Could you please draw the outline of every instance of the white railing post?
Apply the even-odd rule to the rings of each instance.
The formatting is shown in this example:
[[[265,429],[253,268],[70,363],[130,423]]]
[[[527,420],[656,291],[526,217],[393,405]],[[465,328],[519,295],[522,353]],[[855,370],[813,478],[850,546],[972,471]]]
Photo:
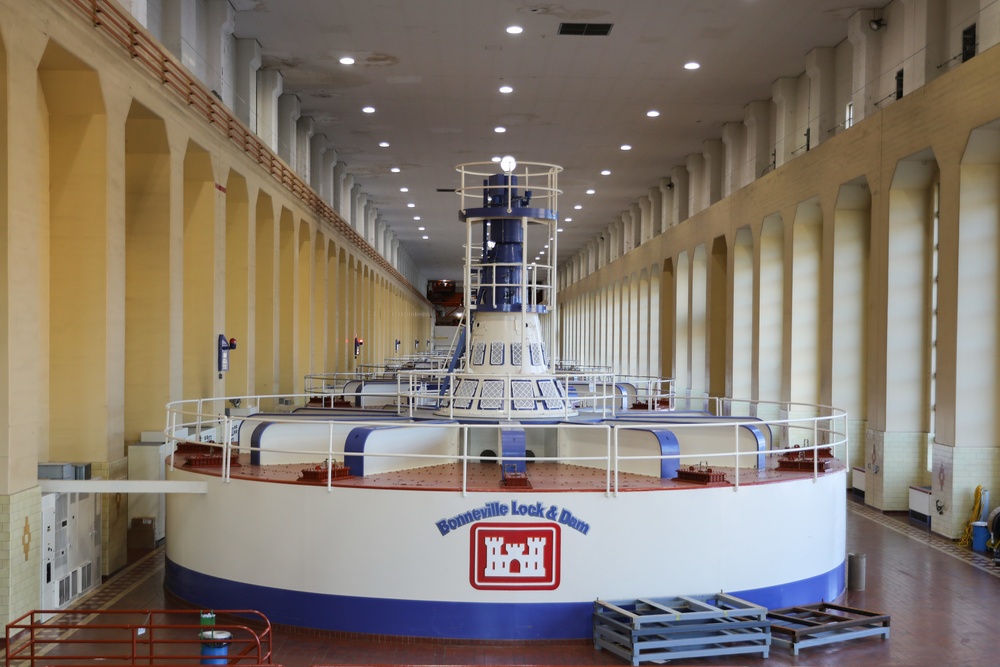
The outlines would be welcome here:
[[[739,439],[739,425],[733,425],[735,456],[734,483],[734,492],[738,492],[739,488],[740,474],[740,462]]]

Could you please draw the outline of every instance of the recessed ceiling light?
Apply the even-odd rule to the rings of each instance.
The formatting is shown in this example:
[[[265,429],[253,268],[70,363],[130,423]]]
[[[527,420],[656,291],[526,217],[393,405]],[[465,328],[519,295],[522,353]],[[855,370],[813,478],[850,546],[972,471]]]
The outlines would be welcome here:
[[[508,94],[513,92],[513,88],[512,87],[508,85],[504,85],[499,88],[499,92],[504,94]]]
[[[520,34],[523,32],[523,28],[519,26],[515,25],[511,25],[506,28],[506,32],[510,34]]]
[[[545,251],[543,250],[541,251],[539,251],[539,255],[544,255],[545,253]]]
[[[504,133],[506,132],[506,128],[501,126],[498,126],[494,128],[494,132],[499,133]]]
[[[400,192],[405,193],[409,191],[409,188],[407,187],[401,187],[400,190]]]
[[[421,216],[417,215],[419,216],[413,216],[413,220],[415,221],[419,221],[421,220]]]
[[[351,57],[347,56],[346,56],[339,59],[339,62],[344,65],[352,65],[355,63],[355,59]]]
[[[411,203],[407,203],[407,207],[412,208],[413,208],[416,206],[415,203],[409,202]]]
[[[595,194],[596,191],[593,189],[589,189],[585,191],[587,195],[591,195]]]
[[[491,159],[491,161],[495,163],[499,163],[501,160],[502,159],[501,156],[493,156]]]
[[[647,117],[658,117],[660,114],[660,112],[656,110],[651,110],[646,113]]]
[[[428,237],[430,236],[424,235],[423,234],[422,239],[426,240],[430,238]]]
[[[398,173],[401,171],[399,167],[393,167],[389,170],[393,173]]]
[[[609,170],[605,169],[600,172],[602,176],[607,176],[611,175],[612,172]]]
[[[578,204],[574,206],[575,211],[576,210],[580,210],[582,209],[582,205]]]
[[[549,244],[545,244],[544,247],[544,248],[548,249],[549,248]]]
[[[556,231],[560,233],[564,231],[563,230],[562,228],[557,228],[557,230]]]
[[[419,226],[418,229],[418,231],[425,231],[426,228],[423,226]]]
[[[370,114],[375,112],[375,108],[371,106],[365,106],[367,107],[363,107],[362,111],[365,113]]]
[[[700,64],[697,62],[692,61],[684,64],[684,68],[688,70],[696,70],[700,68]]]
[[[563,219],[565,220],[563,221],[568,222],[572,222],[573,220],[573,218],[571,217],[567,217]]]
[[[631,150],[632,146],[628,144],[624,144],[619,147],[623,151],[627,151]]]
[[[389,142],[385,141],[383,141],[379,143],[379,146],[383,148],[386,148],[390,146]]]

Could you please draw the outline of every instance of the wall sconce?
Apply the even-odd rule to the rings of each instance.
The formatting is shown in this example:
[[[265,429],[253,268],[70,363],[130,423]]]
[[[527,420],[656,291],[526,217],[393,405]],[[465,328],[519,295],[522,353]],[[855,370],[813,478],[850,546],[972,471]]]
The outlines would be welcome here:
[[[877,32],[887,25],[883,18],[877,18],[869,21],[868,25],[873,32]]]

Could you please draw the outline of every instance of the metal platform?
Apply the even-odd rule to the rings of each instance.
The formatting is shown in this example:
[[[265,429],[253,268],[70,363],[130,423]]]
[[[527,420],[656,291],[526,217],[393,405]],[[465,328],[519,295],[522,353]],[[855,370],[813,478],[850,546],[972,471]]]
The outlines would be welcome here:
[[[636,665],[646,662],[698,657],[758,653],[764,658],[768,657],[771,634],[766,608],[722,593],[711,595],[635,600],[630,602],[595,601],[593,617],[594,644],[596,649],[606,649]]]
[[[766,615],[771,622],[772,640],[774,644],[791,648],[794,655],[798,655],[799,649],[871,636],[880,636],[886,640],[889,635],[890,616],[870,611],[827,603],[772,610]]]

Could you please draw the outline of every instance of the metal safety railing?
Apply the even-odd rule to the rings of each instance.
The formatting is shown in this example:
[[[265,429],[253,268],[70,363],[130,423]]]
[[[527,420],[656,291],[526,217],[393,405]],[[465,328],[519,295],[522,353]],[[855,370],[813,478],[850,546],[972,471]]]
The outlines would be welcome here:
[[[648,470],[658,470],[662,461],[676,460],[680,464],[718,463],[736,469],[777,467],[757,462],[789,455],[812,457],[805,471],[815,478],[827,471],[820,463],[819,450],[829,450],[842,461],[849,461],[847,412],[827,406],[779,402],[710,399],[714,415],[697,415],[665,412],[654,415],[642,410],[593,423],[544,423],[497,421],[489,423],[460,423],[440,416],[421,420],[395,415],[394,422],[362,413],[331,414],[327,411],[257,414],[258,407],[275,399],[301,401],[316,397],[303,395],[295,397],[239,397],[174,402],[168,405],[168,423],[165,433],[171,442],[210,443],[219,449],[220,476],[226,481],[232,480],[232,463],[239,454],[271,452],[295,458],[296,462],[325,465],[329,472],[326,483],[329,489],[338,483],[331,471],[349,457],[406,459],[402,468],[460,462],[462,494],[469,492],[468,463],[489,460],[583,465],[604,471],[604,490],[609,496],[619,493],[619,472],[634,471],[637,463],[646,461]],[[345,434],[356,427],[388,427],[415,429],[438,429],[443,431],[433,451],[415,451],[404,443],[397,451],[345,452]],[[505,424],[530,431],[556,430],[554,438],[539,437],[541,442],[553,442],[534,457],[500,456],[490,458],[470,449],[471,440],[496,442],[496,434],[475,435],[477,431],[495,431]],[[623,433],[640,430],[667,430],[687,444],[681,454],[638,453],[621,448]],[[258,424],[311,425],[311,435],[294,439],[298,446],[277,448],[249,441]],[[247,406],[245,416],[231,417],[224,406],[236,400]],[[766,440],[764,450],[745,439],[749,430]],[[715,451],[706,451],[696,443],[710,438]],[[738,473],[729,481],[736,491],[741,487]]]
[[[6,667],[34,667],[39,664],[57,667],[70,667],[100,663],[165,667],[196,662],[238,665],[272,665],[272,630],[268,618],[256,610],[230,610],[213,612],[213,625],[204,625],[199,610],[69,610],[32,610],[6,626]]]

